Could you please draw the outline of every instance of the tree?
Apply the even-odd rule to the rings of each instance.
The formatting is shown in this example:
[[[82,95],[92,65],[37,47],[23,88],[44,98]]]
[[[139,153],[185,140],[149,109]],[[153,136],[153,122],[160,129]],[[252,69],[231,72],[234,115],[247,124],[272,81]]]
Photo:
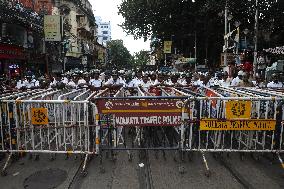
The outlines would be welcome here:
[[[141,68],[145,67],[145,66],[150,60],[149,55],[149,51],[143,51],[143,50],[139,52],[136,52],[133,58],[134,62],[133,61],[133,66],[136,68]]]
[[[107,43],[107,47],[109,51],[109,61],[108,65],[110,65],[110,67],[114,69],[118,69],[127,68],[127,69],[131,67],[132,57],[130,53],[127,48],[123,45],[123,41],[121,40],[113,40]]]
[[[251,31],[250,38],[253,44],[254,19],[255,13],[255,0],[241,0],[237,1],[221,0],[196,0],[194,4],[191,0],[124,0],[119,7],[119,12],[125,19],[121,26],[128,34],[134,35],[135,38],[153,38],[155,47],[162,47],[163,40],[173,40],[173,46],[186,56],[188,56],[194,52],[194,48],[195,32],[197,39],[197,58],[201,64],[203,59],[207,59],[211,65],[217,64],[224,44],[224,12],[226,1],[233,18],[230,25],[232,29],[235,21],[241,21],[240,31],[242,31],[247,28]],[[269,46],[284,44],[284,23],[284,5],[283,1],[269,0],[259,0],[259,8],[260,12],[259,23],[259,49]]]

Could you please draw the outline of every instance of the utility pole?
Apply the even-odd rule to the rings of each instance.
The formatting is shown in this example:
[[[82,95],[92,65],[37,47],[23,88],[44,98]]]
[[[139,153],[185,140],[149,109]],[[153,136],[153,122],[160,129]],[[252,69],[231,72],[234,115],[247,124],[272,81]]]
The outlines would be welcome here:
[[[255,26],[254,31],[255,29],[254,37],[254,41],[255,45],[254,46],[254,58],[253,67],[254,73],[254,77],[256,76],[257,66],[257,51],[258,35],[258,21],[259,13],[258,0],[256,0],[256,4],[255,19]]]
[[[228,28],[227,30],[228,22],[227,24],[228,20],[227,18],[228,16],[228,5],[226,0],[225,11],[225,35],[227,35],[228,31],[227,32]],[[225,48],[224,61],[224,66],[227,66],[227,55],[228,41],[227,36],[225,39],[225,46],[224,44]]]
[[[195,47],[195,71],[197,67],[197,41],[196,30],[195,32],[195,43],[194,41],[195,45],[194,49]]]

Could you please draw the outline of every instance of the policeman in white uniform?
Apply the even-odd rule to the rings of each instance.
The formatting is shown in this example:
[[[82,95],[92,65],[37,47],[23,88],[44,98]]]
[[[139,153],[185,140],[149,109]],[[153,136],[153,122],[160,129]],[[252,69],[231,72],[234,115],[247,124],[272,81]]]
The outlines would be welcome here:
[[[131,81],[134,83],[135,87],[139,86],[142,82],[142,78],[143,72],[140,70],[139,69],[136,73],[136,77]]]
[[[144,76],[143,74],[142,81],[140,84],[140,85],[144,91],[148,92],[149,88],[152,86],[152,82],[151,82],[149,77],[147,77],[149,76],[145,74]]]
[[[119,79],[118,74],[114,71],[111,78],[110,78],[106,81],[104,85],[108,87],[120,86],[124,86],[125,84],[125,82],[123,80]]]
[[[72,76],[69,80],[69,82],[67,84],[68,87],[75,89],[77,87],[75,81],[74,83]]]
[[[18,89],[22,89],[20,88],[25,87],[24,78],[21,78],[21,79],[17,81],[16,88]]]
[[[239,86],[239,85],[242,81],[243,75],[244,77],[244,72],[243,71],[239,71],[237,77],[232,80],[231,85],[232,86],[234,87]]]
[[[89,84],[93,87],[98,88],[102,87],[102,80],[100,78],[100,71],[99,70],[95,70],[94,72],[94,76],[93,77],[89,82]]]
[[[68,79],[64,73],[62,80],[61,79],[62,83],[65,83],[63,84],[67,85],[69,81],[68,80]]]

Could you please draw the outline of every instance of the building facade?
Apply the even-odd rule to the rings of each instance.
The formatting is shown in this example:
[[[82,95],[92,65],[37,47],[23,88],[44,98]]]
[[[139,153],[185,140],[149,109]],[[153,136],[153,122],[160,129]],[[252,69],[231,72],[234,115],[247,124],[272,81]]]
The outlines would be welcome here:
[[[95,49],[97,29],[91,5],[88,0],[0,0],[0,74],[8,74],[9,76],[18,75],[29,70],[33,72],[40,72],[39,74],[51,72],[61,72],[76,68],[87,69],[94,66]],[[58,15],[60,19],[60,31],[61,39],[57,41],[46,41],[44,33],[44,15]]]
[[[63,65],[62,69],[65,71],[70,70],[75,68],[84,69],[88,69],[94,66],[94,57],[96,28],[95,18],[93,14],[92,7],[88,0],[55,0],[52,15],[60,15],[62,18],[63,31],[62,44],[61,55],[62,53],[61,63],[59,64]],[[59,65],[54,65],[55,69],[58,68]]]
[[[45,73],[47,68],[46,63],[45,47],[43,40],[43,15],[51,11],[51,2],[46,0],[45,5],[39,0],[0,0],[0,74],[7,78],[18,77],[28,72],[32,72],[35,74],[41,74]]]
[[[112,38],[111,37],[111,26],[110,22],[104,22],[101,17],[97,16],[96,17],[96,22],[98,29],[97,38],[97,42],[102,45],[106,46],[106,45],[109,40],[110,42]]]

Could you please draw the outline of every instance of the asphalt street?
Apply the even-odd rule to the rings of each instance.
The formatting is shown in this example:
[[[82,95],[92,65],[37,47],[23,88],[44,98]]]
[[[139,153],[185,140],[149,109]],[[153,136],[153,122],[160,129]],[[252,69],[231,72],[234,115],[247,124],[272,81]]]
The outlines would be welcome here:
[[[87,173],[85,176],[81,173],[83,157],[73,155],[66,159],[66,155],[57,155],[55,160],[51,161],[49,155],[40,155],[39,160],[31,159],[28,155],[16,161],[10,163],[7,170],[7,176],[0,177],[1,188],[6,189],[19,189],[23,188],[30,189],[34,189],[38,188],[43,189],[48,188],[69,189],[91,189],[95,188],[104,189],[131,189],[136,188],[167,189],[188,188],[201,189],[205,188],[232,189],[247,188],[264,189],[268,188],[273,189],[279,189],[284,188],[284,171],[277,160],[270,155],[257,156],[245,155],[243,161],[240,157],[239,153],[235,153],[228,156],[225,154],[216,156],[211,153],[205,153],[205,157],[210,171],[209,175],[205,174],[206,170],[201,153],[197,152],[193,153],[185,153],[182,159],[181,154],[173,151],[169,151],[164,154],[160,151],[156,152],[151,151],[139,153],[143,154],[139,156],[137,151],[132,152],[133,158],[129,161],[127,151],[119,151],[114,159],[104,151],[102,157],[102,162],[98,156],[89,159],[87,166]],[[5,161],[1,160],[1,165],[3,168]]]

